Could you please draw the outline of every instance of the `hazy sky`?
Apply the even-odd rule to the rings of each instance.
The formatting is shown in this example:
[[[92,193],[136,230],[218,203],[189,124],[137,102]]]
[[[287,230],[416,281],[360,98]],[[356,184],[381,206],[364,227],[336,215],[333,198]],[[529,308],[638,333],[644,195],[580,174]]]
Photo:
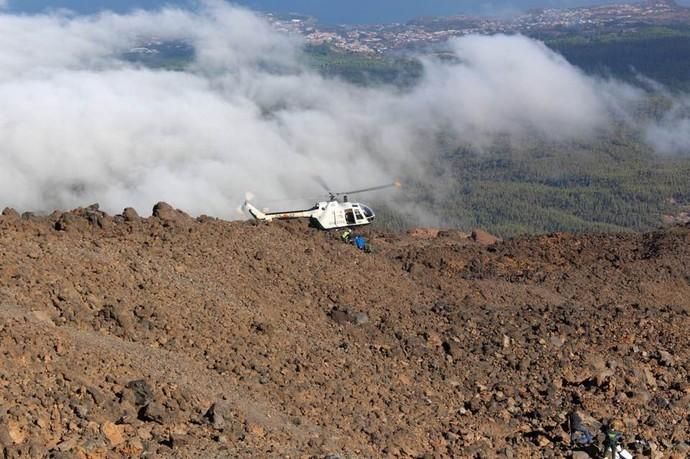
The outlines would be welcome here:
[[[616,3],[611,0],[498,0],[486,1],[464,0],[288,0],[239,0],[234,3],[250,6],[255,9],[280,13],[299,12],[315,16],[325,23],[367,23],[405,21],[415,17],[426,15],[444,15],[464,13],[503,14],[540,6],[565,7],[588,5],[599,3]],[[7,3],[11,11],[20,12],[34,12],[49,8],[68,8],[80,12],[92,12],[104,9],[112,9],[118,11],[124,11],[137,7],[150,8],[168,4],[189,4],[191,0],[4,0],[0,0],[0,4]],[[680,0],[679,3],[690,4],[690,0]]]

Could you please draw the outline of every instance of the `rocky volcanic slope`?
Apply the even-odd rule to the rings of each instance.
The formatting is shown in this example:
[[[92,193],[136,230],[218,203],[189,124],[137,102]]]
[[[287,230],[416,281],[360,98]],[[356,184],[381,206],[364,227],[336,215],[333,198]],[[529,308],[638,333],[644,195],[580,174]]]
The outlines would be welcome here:
[[[302,222],[263,224],[190,217],[161,203],[150,218],[141,218],[131,210],[112,218],[93,207],[41,218],[6,210],[0,220],[0,457],[417,457],[569,457],[572,453],[570,427],[581,419],[600,440],[608,424],[623,432],[624,446],[642,457],[688,457],[690,446],[690,228],[680,226],[649,234],[555,235],[522,238],[494,244],[453,231],[402,236],[369,232],[375,251],[369,255],[339,241],[336,235],[309,230]]]

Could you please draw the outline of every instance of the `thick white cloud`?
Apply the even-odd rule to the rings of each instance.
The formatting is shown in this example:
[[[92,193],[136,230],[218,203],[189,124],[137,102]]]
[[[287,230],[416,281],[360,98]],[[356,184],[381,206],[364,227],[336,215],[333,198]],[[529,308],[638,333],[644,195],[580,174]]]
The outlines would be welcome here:
[[[666,112],[660,121],[649,126],[647,126],[645,134],[647,140],[657,151],[667,154],[682,154],[686,155],[690,154],[690,96],[673,97],[674,101],[670,110]]]
[[[376,183],[413,168],[432,150],[440,133],[480,147],[497,134],[515,137],[538,135],[557,140],[589,136],[607,127],[612,115],[619,116],[626,102],[636,100],[640,93],[629,87],[588,77],[540,43],[520,36],[464,37],[448,44],[457,59],[452,62],[425,61],[425,76],[415,88],[404,92],[391,88],[364,88],[322,77],[301,65],[300,42],[276,32],[253,12],[210,1],[198,12],[169,9],[120,15],[107,13],[96,16],[47,15],[33,16],[0,15],[0,204],[33,210],[68,208],[97,201],[111,213],[131,204],[144,213],[158,200],[165,200],[188,211],[230,217],[247,189],[272,197],[309,195],[315,188],[309,177],[320,175],[332,181],[336,188]],[[186,40],[193,45],[197,56],[187,72],[155,70],[125,62],[120,56],[143,38],[154,36],[162,40]]]
[[[416,93],[414,106],[428,107],[432,119],[447,118],[447,123],[464,136],[491,136],[497,133],[516,135],[536,133],[550,137],[559,138],[590,134],[600,126],[605,126],[610,114],[609,108],[602,100],[598,83],[584,74],[539,42],[520,36],[469,36],[452,41],[449,46],[461,62],[454,65],[428,65],[429,77]]]

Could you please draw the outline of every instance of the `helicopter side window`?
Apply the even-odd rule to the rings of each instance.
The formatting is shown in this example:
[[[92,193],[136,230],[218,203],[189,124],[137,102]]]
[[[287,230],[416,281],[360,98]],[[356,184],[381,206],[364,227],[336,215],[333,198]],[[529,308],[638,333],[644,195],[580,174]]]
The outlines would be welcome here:
[[[358,211],[360,210],[356,210],[354,211],[356,219],[358,220],[362,220],[363,218],[362,214]]]
[[[345,210],[345,217],[347,224],[355,224],[355,217],[354,213],[352,209],[349,209]]]

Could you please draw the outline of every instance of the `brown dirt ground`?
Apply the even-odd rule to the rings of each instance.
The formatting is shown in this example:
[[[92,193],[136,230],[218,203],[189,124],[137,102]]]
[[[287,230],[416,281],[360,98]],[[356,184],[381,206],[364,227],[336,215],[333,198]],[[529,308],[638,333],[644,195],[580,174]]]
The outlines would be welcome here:
[[[339,241],[337,235],[308,228],[304,222],[229,222],[207,217],[194,218],[161,204],[150,218],[139,218],[131,209],[113,218],[92,207],[43,217],[4,211],[0,225],[0,458],[52,456],[58,458],[154,457],[570,457],[572,450],[568,415],[575,410],[623,432],[624,446],[641,457],[688,457],[690,429],[690,227],[678,226],[647,234],[553,234],[490,243],[457,231],[420,230],[406,236],[364,230],[375,250],[369,255]]]

